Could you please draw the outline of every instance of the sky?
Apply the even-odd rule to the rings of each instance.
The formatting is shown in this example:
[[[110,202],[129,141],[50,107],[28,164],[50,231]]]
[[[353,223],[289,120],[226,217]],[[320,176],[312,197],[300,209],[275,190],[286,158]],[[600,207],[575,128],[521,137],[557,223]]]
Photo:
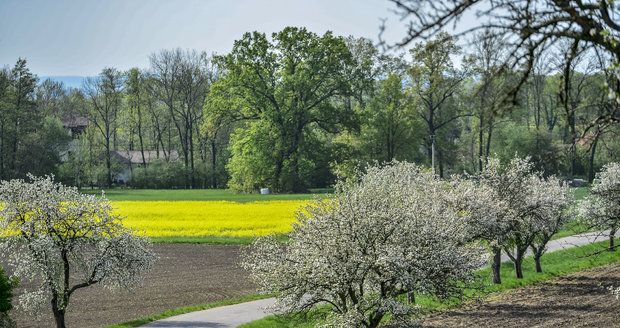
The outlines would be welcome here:
[[[404,23],[392,12],[394,5],[386,0],[41,0],[0,0],[0,66],[13,65],[19,57],[26,58],[32,71],[40,76],[90,76],[98,74],[103,67],[114,67],[123,70],[133,67],[148,67],[148,55],[161,49],[177,48],[203,50],[209,53],[225,53],[231,50],[234,41],[248,31],[275,32],[286,26],[304,26],[314,32],[321,34],[330,29],[337,35],[366,37],[376,41],[382,18],[387,18],[388,29],[385,35],[387,40],[396,42],[405,35]]]

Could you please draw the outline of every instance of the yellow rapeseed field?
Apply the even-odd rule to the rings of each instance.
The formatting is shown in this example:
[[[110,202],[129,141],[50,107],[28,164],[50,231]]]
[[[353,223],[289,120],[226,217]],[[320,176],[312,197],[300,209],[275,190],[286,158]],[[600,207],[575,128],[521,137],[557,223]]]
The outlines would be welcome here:
[[[124,216],[123,224],[144,233],[150,237],[193,237],[210,236],[233,237],[251,237],[286,233],[290,231],[295,220],[295,213],[306,205],[309,201],[291,200],[282,201],[262,201],[243,203],[224,201],[113,201],[113,205],[118,214]]]

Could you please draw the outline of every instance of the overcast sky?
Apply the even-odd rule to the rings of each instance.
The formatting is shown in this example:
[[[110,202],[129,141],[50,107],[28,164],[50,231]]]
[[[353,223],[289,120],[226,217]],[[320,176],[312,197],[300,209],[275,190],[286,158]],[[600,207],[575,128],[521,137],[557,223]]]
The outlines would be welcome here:
[[[286,26],[304,26],[320,34],[330,29],[339,35],[352,35],[377,40],[381,18],[388,18],[389,29],[386,34],[386,38],[396,41],[404,36],[404,25],[391,11],[395,7],[386,0],[53,0],[0,0],[0,66],[14,64],[18,57],[26,58],[32,71],[40,76],[61,75],[96,75],[103,67],[112,66],[120,69],[148,66],[148,54],[160,49],[180,47],[219,53],[230,51],[234,40],[238,39],[244,32],[256,30],[269,33],[280,30]]]

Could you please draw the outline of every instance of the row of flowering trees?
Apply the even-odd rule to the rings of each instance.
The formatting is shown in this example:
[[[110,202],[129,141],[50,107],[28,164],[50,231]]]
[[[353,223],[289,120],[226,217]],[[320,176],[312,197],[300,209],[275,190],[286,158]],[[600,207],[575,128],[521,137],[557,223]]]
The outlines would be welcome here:
[[[263,291],[278,294],[276,307],[285,312],[305,311],[319,304],[330,304],[332,311],[330,321],[336,326],[375,327],[387,316],[399,320],[414,312],[416,295],[428,294],[443,298],[461,295],[463,287],[475,277],[474,272],[486,262],[485,249],[490,251],[494,283],[501,283],[500,272],[502,252],[513,262],[517,278],[523,278],[522,263],[528,249],[532,252],[538,273],[542,271],[541,260],[547,244],[572,215],[573,198],[566,184],[556,177],[546,177],[534,170],[529,160],[516,158],[504,166],[497,159],[490,159],[485,169],[477,176],[458,176],[448,180],[441,180],[431,173],[411,163],[394,162],[382,167],[371,167],[355,181],[341,182],[332,198],[317,200],[299,214],[299,223],[295,225],[288,244],[282,245],[270,238],[259,239],[246,254],[244,263]],[[618,164],[611,164],[606,167],[593,191],[593,195],[582,206],[589,213],[595,213],[600,227],[604,228],[620,220],[616,214],[618,203]],[[613,193],[616,201],[601,200]]]

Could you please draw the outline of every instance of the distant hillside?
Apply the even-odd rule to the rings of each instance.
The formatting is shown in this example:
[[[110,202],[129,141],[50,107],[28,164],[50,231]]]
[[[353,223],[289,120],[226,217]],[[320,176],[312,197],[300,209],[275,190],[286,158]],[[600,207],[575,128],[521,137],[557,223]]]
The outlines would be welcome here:
[[[43,81],[47,79],[50,79],[54,81],[61,82],[68,88],[81,88],[83,84],[83,81],[88,77],[82,76],[40,76],[40,81]]]

